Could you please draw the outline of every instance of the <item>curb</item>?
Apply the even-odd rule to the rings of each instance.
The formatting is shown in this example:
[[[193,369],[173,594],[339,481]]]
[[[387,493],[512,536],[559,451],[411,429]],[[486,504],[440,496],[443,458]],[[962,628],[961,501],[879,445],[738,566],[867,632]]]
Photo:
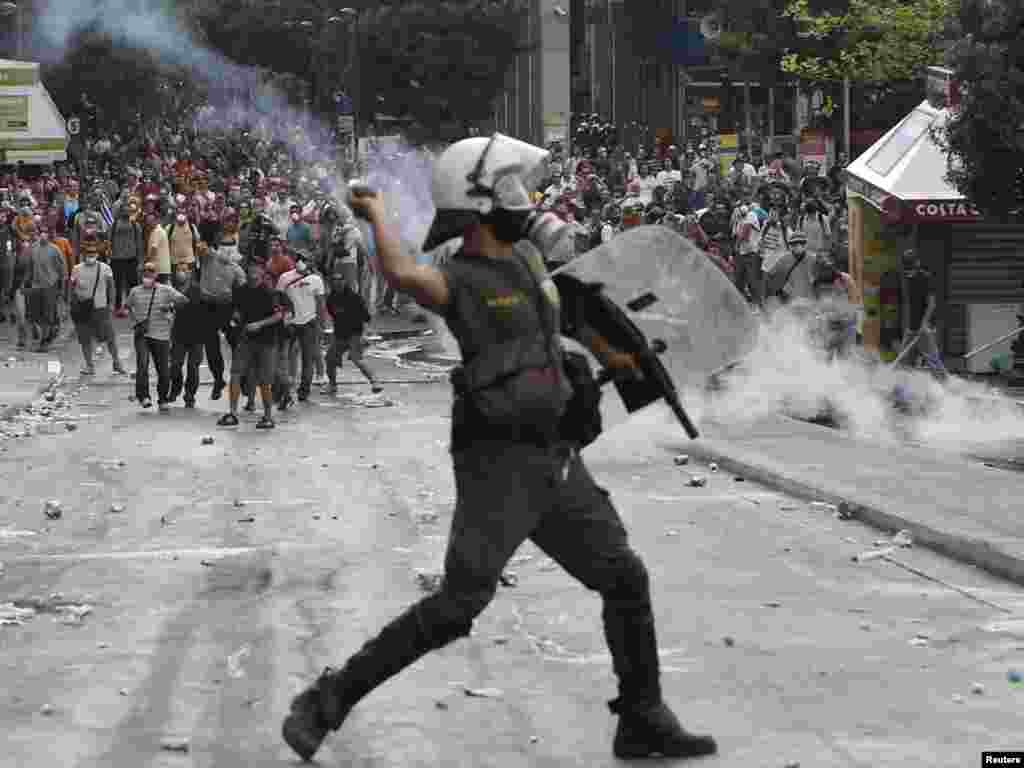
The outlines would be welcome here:
[[[905,530],[909,532],[915,544],[926,548],[958,562],[976,567],[1019,586],[1024,586],[1024,559],[1008,553],[987,541],[946,532],[904,517],[894,511],[863,504],[854,499],[831,490],[824,484],[811,484],[781,472],[734,457],[726,450],[716,449],[695,441],[686,446],[686,453],[705,462],[715,461],[722,469],[773,489],[807,501],[821,501],[843,508],[844,515],[890,534]]]

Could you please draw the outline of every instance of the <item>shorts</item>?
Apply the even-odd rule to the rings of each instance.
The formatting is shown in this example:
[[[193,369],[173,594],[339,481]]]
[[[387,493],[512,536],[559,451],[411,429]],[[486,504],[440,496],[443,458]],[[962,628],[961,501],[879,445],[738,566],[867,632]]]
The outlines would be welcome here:
[[[274,381],[277,365],[278,350],[275,342],[255,342],[242,338],[234,348],[231,365],[231,377],[237,379],[245,378],[250,386],[271,385]]]
[[[80,344],[87,345],[93,342],[108,342],[114,340],[114,334],[112,322],[112,316],[110,307],[94,308],[90,321],[83,323],[75,323],[75,327]]]

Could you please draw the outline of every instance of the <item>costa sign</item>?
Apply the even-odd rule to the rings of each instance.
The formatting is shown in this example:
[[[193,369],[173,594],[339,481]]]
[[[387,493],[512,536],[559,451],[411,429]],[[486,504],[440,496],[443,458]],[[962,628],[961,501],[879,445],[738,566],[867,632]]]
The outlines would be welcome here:
[[[982,218],[982,213],[972,204],[964,202],[936,202],[932,203],[915,203],[907,206],[914,220],[923,221],[972,221]]]

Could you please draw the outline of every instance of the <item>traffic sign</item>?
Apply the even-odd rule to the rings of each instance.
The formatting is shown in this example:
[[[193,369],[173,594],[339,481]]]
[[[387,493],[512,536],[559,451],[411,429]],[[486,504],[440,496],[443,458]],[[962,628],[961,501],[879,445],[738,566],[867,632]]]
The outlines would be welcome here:
[[[73,136],[78,135],[81,129],[81,120],[77,117],[72,117],[67,120],[67,129],[69,134]]]

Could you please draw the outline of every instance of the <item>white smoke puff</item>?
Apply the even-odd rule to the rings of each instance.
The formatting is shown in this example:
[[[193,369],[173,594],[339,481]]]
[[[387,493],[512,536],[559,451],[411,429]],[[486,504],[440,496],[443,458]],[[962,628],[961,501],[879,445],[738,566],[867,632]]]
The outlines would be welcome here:
[[[811,418],[831,410],[844,430],[857,437],[885,442],[909,439],[918,444],[946,452],[961,454],[994,451],[1024,439],[1024,410],[1016,402],[983,384],[952,378],[943,384],[924,371],[900,369],[868,360],[858,349],[846,359],[827,362],[820,348],[815,345],[809,326],[810,316],[824,308],[817,306],[801,313],[785,309],[772,314],[761,327],[757,347],[739,367],[725,376],[727,390],[697,399],[695,393],[688,393],[688,405],[696,418],[736,426],[751,425],[761,418],[783,412],[801,418]],[[898,415],[892,405],[893,393],[898,390],[925,410],[906,419]]]
[[[40,6],[33,20],[34,27],[47,43],[39,51],[44,57],[52,50],[62,57],[68,49],[70,37],[81,28],[92,28],[109,34],[116,43],[145,50],[164,65],[185,68],[197,79],[206,84],[212,108],[204,111],[199,117],[202,129],[231,131],[247,125],[258,125],[268,138],[282,141],[299,154],[309,155],[311,143],[323,147],[331,141],[331,129],[289,104],[284,93],[266,82],[268,71],[238,64],[197,42],[178,18],[157,7],[156,3],[136,0],[98,0],[77,2],[66,0],[50,0]],[[302,126],[305,132],[302,136],[295,133],[296,126]]]

